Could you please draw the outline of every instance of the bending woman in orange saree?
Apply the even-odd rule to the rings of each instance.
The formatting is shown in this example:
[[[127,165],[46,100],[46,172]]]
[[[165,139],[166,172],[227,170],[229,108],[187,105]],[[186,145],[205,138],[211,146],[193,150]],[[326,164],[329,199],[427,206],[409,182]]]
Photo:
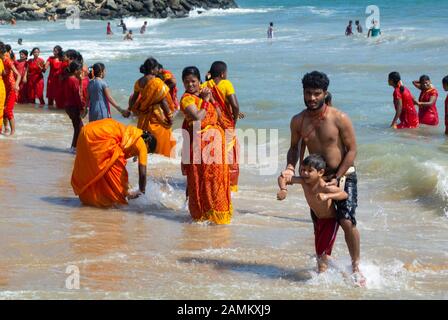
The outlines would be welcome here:
[[[123,114],[127,118],[131,111],[138,116],[138,123],[137,127],[143,130],[147,130],[154,135],[157,141],[157,145],[155,153],[169,157],[174,156],[174,149],[176,142],[172,134],[173,114],[171,111],[173,104],[168,86],[157,76],[159,63],[153,58],[148,58],[140,68],[140,72],[145,76],[137,80],[134,86],[134,92],[129,104],[130,104],[128,111]]]
[[[183,174],[187,176],[187,191],[190,214],[195,221],[209,221],[219,224],[226,224],[230,223],[233,211],[231,203],[229,179],[229,166],[225,162],[225,139],[224,132],[218,123],[218,113],[211,93],[208,88],[200,89],[200,73],[196,67],[186,67],[183,72],[182,77],[186,91],[181,100],[181,109],[185,116],[183,127],[188,133],[190,137],[184,137],[183,154],[188,156],[187,162],[183,158],[182,168]]]
[[[80,132],[77,144],[77,152],[71,182],[74,191],[83,204],[99,207],[108,207],[118,204],[127,204],[127,199],[133,199],[145,193],[146,181],[146,170],[148,147],[152,137],[147,133],[133,126],[126,126],[111,118],[107,118],[86,124]],[[139,172],[139,191],[129,194],[128,173],[126,169],[126,159],[138,156]]]

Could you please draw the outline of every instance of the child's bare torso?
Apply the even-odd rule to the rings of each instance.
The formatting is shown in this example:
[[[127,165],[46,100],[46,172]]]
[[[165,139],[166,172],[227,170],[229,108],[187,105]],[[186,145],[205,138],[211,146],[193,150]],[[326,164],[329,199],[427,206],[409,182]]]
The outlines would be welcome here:
[[[322,183],[317,186],[310,186],[306,184],[302,184],[303,190],[304,190],[304,194],[308,204],[315,214],[319,219],[334,218],[336,217],[336,212],[333,201],[331,199],[323,201],[317,198],[319,193],[325,193],[324,185]]]

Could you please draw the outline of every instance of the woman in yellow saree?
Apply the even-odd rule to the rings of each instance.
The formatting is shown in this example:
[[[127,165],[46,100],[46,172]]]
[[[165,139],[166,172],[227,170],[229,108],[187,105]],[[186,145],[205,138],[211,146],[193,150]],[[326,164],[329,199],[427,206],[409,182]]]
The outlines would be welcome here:
[[[71,182],[74,192],[80,199],[83,204],[99,207],[109,207],[116,204],[127,204],[127,199],[133,199],[145,193],[146,183],[146,169],[148,148],[152,138],[150,134],[132,126],[126,126],[111,118],[108,118],[92,122],[82,128],[77,143],[77,150]],[[126,169],[126,159],[138,156],[139,172],[139,192],[128,193],[128,173]]]
[[[174,149],[176,142],[172,134],[173,114],[171,110],[174,109],[174,104],[170,95],[170,89],[161,79],[157,77],[158,73],[159,64],[155,58],[148,58],[140,68],[140,72],[145,75],[135,82],[133,95],[130,100],[130,105],[128,110],[123,116],[129,116],[131,112],[138,116],[138,128],[148,131],[155,136],[157,143],[155,153],[163,155],[167,157],[174,157]]]
[[[189,136],[184,138],[183,153],[188,155],[188,160],[183,159],[182,166],[183,174],[187,176],[187,191],[190,214],[195,221],[209,221],[219,224],[226,224],[230,223],[233,211],[231,203],[229,177],[229,166],[225,161],[225,137],[224,132],[218,122],[217,102],[213,99],[211,91],[207,88],[200,89],[200,73],[196,67],[188,67],[183,70],[182,78],[186,91],[182,97],[180,107],[185,117],[183,129],[187,131]]]

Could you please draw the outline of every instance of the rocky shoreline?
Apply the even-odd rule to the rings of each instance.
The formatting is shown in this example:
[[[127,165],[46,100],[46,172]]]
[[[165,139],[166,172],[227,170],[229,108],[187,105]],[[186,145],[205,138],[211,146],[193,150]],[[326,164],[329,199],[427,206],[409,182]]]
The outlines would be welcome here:
[[[0,1],[0,19],[5,20],[9,20],[13,19],[20,20],[46,20],[56,14],[59,18],[63,18],[73,15],[73,6],[78,8],[80,18],[89,19],[100,19],[102,20],[132,16],[137,17],[160,18],[179,18],[186,17],[190,11],[196,8],[202,8],[207,9],[220,8],[225,9],[238,7],[234,0],[145,0],[141,1],[131,0],[9,0],[5,1]]]

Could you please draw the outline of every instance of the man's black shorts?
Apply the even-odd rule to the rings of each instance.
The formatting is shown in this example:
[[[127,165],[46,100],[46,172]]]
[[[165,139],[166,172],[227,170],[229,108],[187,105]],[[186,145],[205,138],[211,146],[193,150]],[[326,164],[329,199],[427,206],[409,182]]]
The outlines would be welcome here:
[[[335,201],[336,212],[336,216],[338,221],[342,219],[348,219],[352,221],[353,225],[357,225],[356,224],[355,212],[357,207],[357,179],[356,172],[346,175],[346,178],[344,191],[348,194],[348,199],[340,201]]]

